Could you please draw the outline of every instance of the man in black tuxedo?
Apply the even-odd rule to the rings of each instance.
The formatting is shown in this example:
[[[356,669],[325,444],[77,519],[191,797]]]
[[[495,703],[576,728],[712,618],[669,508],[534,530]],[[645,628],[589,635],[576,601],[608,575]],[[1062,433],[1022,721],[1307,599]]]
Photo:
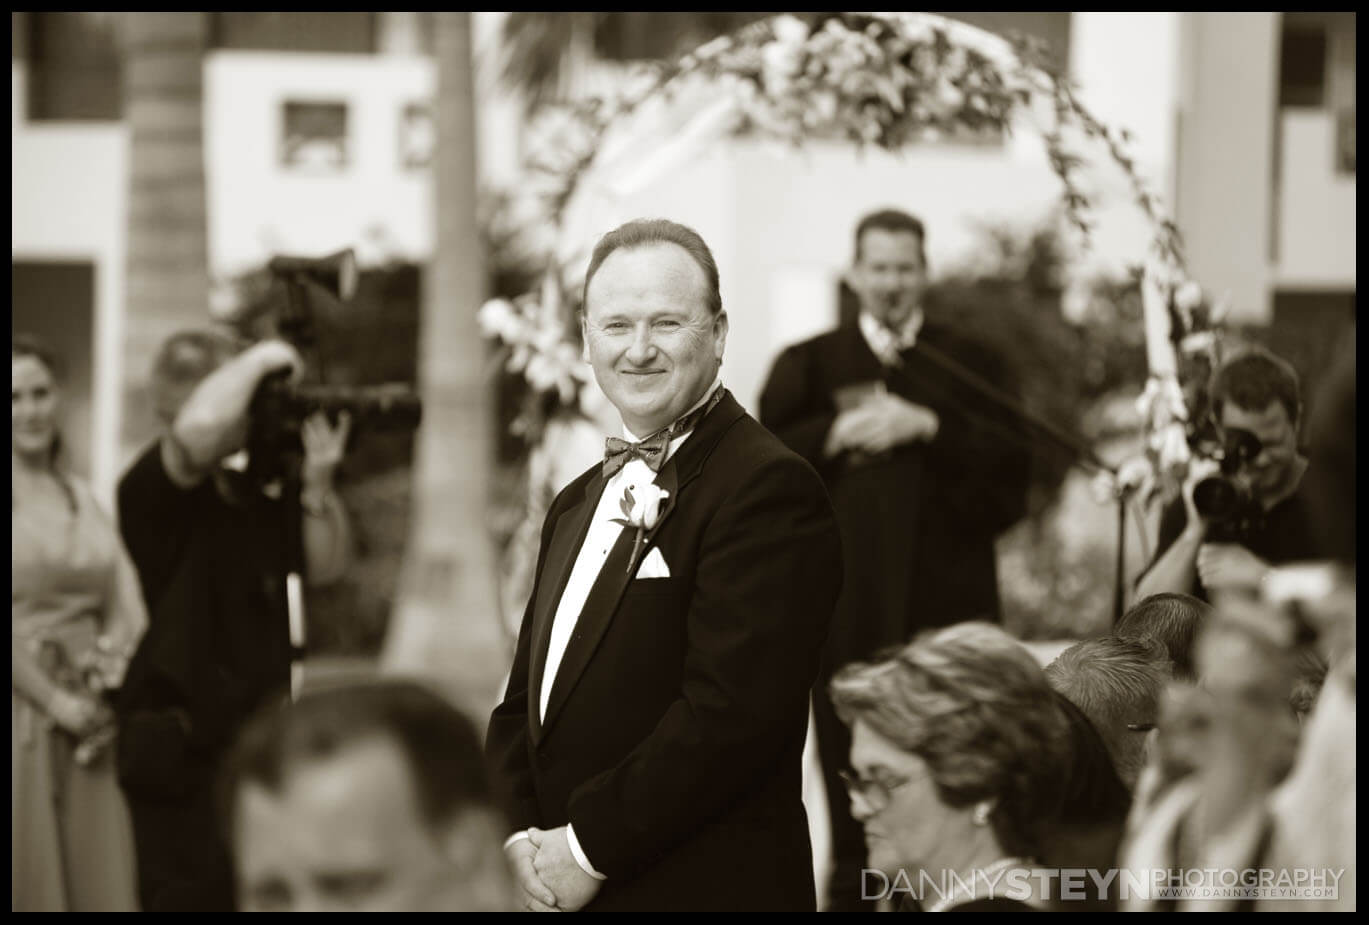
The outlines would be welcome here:
[[[1011,394],[1014,388],[1004,364],[984,346],[924,316],[922,302],[926,285],[925,232],[919,219],[891,209],[866,216],[855,230],[855,262],[848,279],[860,302],[860,314],[849,323],[785,350],[775,363],[761,398],[760,421],[823,474],[840,522],[846,575],[814,699],[815,724],[831,813],[835,864],[829,892],[831,909],[874,909],[859,896],[866,851],[862,829],[851,817],[838,772],[848,764],[849,732],[837,717],[826,694],[828,678],[845,663],[871,657],[878,649],[907,642],[918,630],[973,619],[999,619],[994,546],[996,535],[1023,515],[1029,458],[1017,429],[981,386]]]
[[[625,439],[609,438],[607,459],[571,483],[553,502],[543,530],[535,587],[524,617],[505,699],[492,714],[486,746],[516,831],[505,845],[528,909],[813,910],[815,903],[811,850],[801,794],[801,764],[810,692],[841,583],[841,552],[837,522],[818,473],[744,412],[718,378],[728,329],[713,256],[696,232],[668,221],[636,221],[607,234],[594,249],[586,278],[582,324],[586,354],[602,389],[622,415]]]

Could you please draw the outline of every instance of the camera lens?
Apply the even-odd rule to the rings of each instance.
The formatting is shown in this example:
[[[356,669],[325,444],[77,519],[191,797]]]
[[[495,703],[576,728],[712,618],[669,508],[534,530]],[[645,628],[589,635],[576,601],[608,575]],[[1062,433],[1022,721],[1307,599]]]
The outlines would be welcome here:
[[[1240,503],[1241,497],[1236,487],[1229,481],[1223,478],[1211,477],[1200,481],[1195,486],[1193,492],[1194,505],[1200,515],[1211,520],[1223,520],[1234,515]]]

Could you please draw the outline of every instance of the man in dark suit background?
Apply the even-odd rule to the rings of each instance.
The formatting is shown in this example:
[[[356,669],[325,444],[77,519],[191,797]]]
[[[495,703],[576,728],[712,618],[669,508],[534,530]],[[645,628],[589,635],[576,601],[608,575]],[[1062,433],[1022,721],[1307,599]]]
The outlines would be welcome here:
[[[704,241],[690,229],[665,221],[637,221],[609,233],[596,246],[587,272],[582,323],[586,354],[601,387],[623,417],[625,440],[610,439],[607,459],[571,483],[553,502],[543,529],[536,582],[522,625],[505,699],[492,714],[486,748],[506,795],[515,833],[505,846],[529,909],[814,909],[811,847],[801,796],[801,765],[809,698],[841,581],[840,535],[827,494],[814,469],[746,414],[718,378],[727,334],[715,262]]]
[[[861,828],[851,817],[838,774],[848,761],[849,733],[836,716],[826,695],[826,680],[846,662],[868,658],[885,646],[905,643],[919,630],[972,619],[998,620],[994,537],[1022,515],[1025,505],[1028,455],[1009,418],[973,382],[1011,394],[1015,385],[1001,360],[973,339],[924,317],[922,302],[927,283],[924,228],[919,220],[901,211],[885,210],[864,217],[855,231],[855,261],[847,279],[860,301],[860,314],[847,324],[785,350],[775,362],[761,398],[760,421],[823,474],[840,521],[846,577],[814,698],[815,727],[829,800],[835,861],[829,892],[831,909],[874,909],[859,896],[866,849]]]

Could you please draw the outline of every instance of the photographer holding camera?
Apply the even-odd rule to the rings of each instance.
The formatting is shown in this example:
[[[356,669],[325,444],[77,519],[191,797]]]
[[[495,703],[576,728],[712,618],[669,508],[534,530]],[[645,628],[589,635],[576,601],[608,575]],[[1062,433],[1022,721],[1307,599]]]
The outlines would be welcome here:
[[[1303,479],[1309,464],[1297,447],[1302,405],[1298,377],[1291,364],[1256,346],[1232,355],[1214,370],[1208,395],[1223,448],[1220,460],[1196,455],[1181,495],[1162,514],[1156,558],[1137,582],[1136,599],[1163,592],[1190,593],[1206,600],[1210,591],[1258,587],[1276,565],[1317,558],[1319,550]]]
[[[347,517],[333,487],[333,474],[342,458],[350,423],[344,412],[334,427],[322,413],[306,418],[298,429],[304,457],[300,466],[299,525],[289,523],[295,506],[278,481],[263,481],[237,466],[255,423],[254,400],[265,381],[282,373],[296,381],[304,366],[295,348],[280,340],[262,341],[236,354],[229,340],[211,332],[189,331],[171,336],[154,362],[152,393],[165,433],[139,456],[118,485],[121,533],[138,572],[151,624],[132,662],[120,699],[119,778],[133,814],[138,857],[140,898],[145,911],[233,909],[232,872],[216,828],[213,786],[219,763],[243,722],[266,702],[287,696],[293,652],[289,630],[287,574],[298,556],[311,585],[337,580],[347,567],[351,542]],[[302,549],[291,550],[293,536]]]

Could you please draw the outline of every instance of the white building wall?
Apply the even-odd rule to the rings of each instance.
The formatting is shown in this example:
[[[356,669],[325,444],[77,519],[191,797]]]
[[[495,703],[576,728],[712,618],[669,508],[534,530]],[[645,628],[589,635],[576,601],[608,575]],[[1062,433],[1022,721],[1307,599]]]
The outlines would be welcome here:
[[[395,259],[417,262],[427,259],[433,243],[432,179],[430,169],[404,169],[400,160],[400,120],[406,105],[430,101],[435,77],[432,59],[392,55],[292,54],[218,51],[207,55],[205,69],[205,133],[210,276],[218,279],[256,269],[276,254],[320,255],[351,246],[365,265]],[[280,151],[284,133],[283,106],[287,101],[343,102],[347,105],[348,164],[335,172],[310,172],[282,165]]]
[[[1179,85],[1180,13],[1168,12],[1075,12],[1071,14],[1070,75],[1077,84],[1081,101],[1110,128],[1128,130],[1132,137],[1127,147],[1138,172],[1172,217],[1175,210],[1175,154]],[[1084,262],[1085,268],[1116,274],[1144,259],[1154,231],[1137,205],[1123,173],[1110,166],[1090,175],[1098,186],[1097,209],[1093,251]],[[1090,156],[1101,159],[1102,151],[1095,146]]]
[[[1182,13],[1181,90],[1181,119],[1178,140],[1178,218],[1185,240],[1190,271],[1207,290],[1229,296],[1232,320],[1244,323],[1268,322],[1271,312],[1271,237],[1273,233],[1273,162],[1279,46],[1279,14],[1267,12],[1213,13]]]
[[[119,472],[118,445],[122,372],[121,352],[126,238],[127,132],[121,122],[28,122],[26,115],[26,72],[22,62],[12,62],[12,259],[16,261],[81,261],[94,265],[94,330],[92,338],[92,399],[89,405],[79,400],[67,405],[64,422],[70,438],[90,445],[92,487],[101,501],[109,507]]]
[[[1356,284],[1356,174],[1340,174],[1335,171],[1336,127],[1333,114],[1326,110],[1285,109],[1280,113],[1282,136],[1278,212],[1278,257],[1273,269],[1272,284],[1282,289],[1354,289]]]

